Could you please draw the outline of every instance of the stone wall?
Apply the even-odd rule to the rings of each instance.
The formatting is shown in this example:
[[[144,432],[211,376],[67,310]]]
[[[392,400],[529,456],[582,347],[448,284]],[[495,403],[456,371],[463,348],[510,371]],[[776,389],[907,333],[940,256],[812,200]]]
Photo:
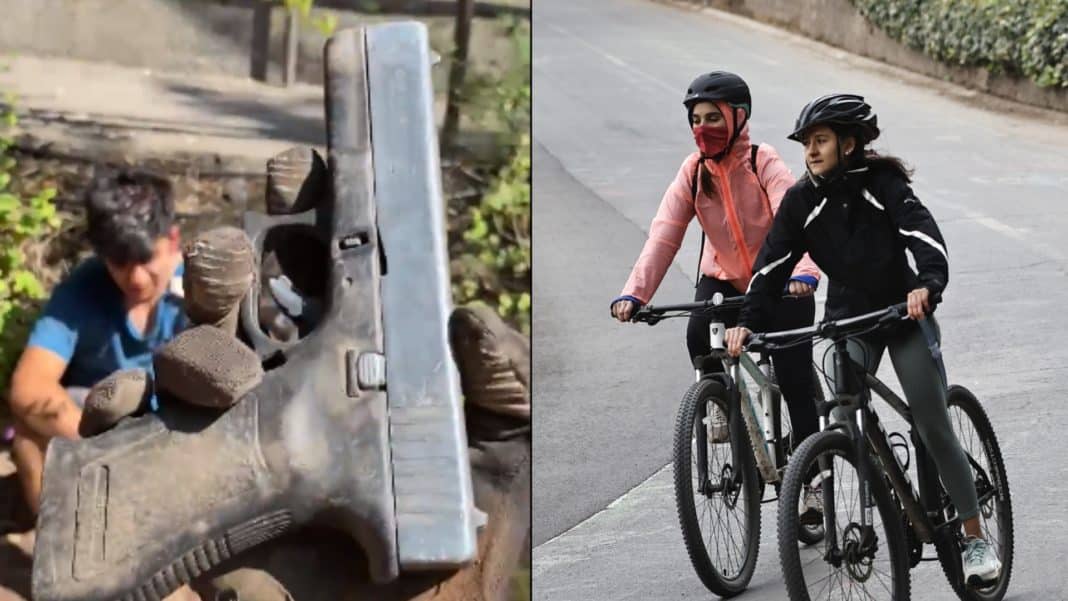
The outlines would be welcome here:
[[[861,15],[849,0],[713,0],[688,0],[699,5],[709,5],[782,27],[810,38],[883,62],[1004,98],[1043,108],[1068,112],[1068,89],[1041,88],[1029,79],[993,74],[981,67],[966,67],[942,63],[891,38]]]

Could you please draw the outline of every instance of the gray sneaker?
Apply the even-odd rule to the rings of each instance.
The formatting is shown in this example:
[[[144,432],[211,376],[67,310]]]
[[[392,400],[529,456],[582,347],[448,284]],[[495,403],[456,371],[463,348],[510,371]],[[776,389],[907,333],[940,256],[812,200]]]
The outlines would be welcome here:
[[[709,413],[704,420],[707,428],[707,436],[710,443],[718,444],[728,442],[729,438],[729,434],[727,417],[718,404],[713,403],[710,408]]]
[[[989,543],[983,539],[975,537],[967,537],[963,544],[963,559],[964,581],[969,584],[974,584],[976,579],[979,583],[985,583],[996,581],[1000,575],[1001,569],[1001,563],[996,556],[995,551]]]
[[[799,524],[806,526],[818,526],[823,524],[822,491],[821,487],[812,487],[805,485],[803,491],[802,506],[799,515]]]

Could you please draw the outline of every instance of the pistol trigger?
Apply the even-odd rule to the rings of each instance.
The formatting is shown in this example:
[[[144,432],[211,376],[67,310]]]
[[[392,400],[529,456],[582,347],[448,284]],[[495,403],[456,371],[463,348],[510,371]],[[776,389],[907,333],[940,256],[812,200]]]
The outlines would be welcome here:
[[[303,312],[305,302],[303,297],[293,289],[292,283],[287,276],[283,275],[278,277],[270,278],[268,283],[272,293],[273,298],[289,317],[296,318],[301,316]]]

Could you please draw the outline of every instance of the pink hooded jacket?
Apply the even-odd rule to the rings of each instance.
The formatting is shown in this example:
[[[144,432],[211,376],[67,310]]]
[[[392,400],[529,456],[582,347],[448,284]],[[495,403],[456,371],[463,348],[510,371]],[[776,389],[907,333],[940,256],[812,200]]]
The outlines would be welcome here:
[[[691,187],[700,154],[696,152],[687,157],[664,196],[649,231],[649,237],[620,295],[631,296],[646,304],[651,299],[680,247],[688,224],[696,216],[707,238],[700,264],[701,272],[707,276],[728,281],[741,292],[746,290],[752,277],[752,266],[763,243],[784,195],[795,179],[774,148],[766,144],[759,145],[756,162],[757,174],[753,173],[750,160],[751,145],[746,123],[727,154],[717,163],[711,160],[703,162],[712,174],[712,189],[708,190],[699,176],[696,201],[691,195]],[[807,275],[819,279],[819,270],[806,253],[793,271],[793,275]],[[733,112],[725,102],[717,102],[729,129],[734,127]]]

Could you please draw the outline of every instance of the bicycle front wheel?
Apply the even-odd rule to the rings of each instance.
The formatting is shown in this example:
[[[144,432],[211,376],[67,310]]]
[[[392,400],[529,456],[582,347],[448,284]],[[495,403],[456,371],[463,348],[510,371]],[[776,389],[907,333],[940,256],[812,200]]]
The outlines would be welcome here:
[[[704,585],[712,592],[723,597],[733,596],[745,590],[751,579],[756,565],[760,536],[760,487],[746,430],[738,411],[729,412],[725,388],[718,380],[704,379],[692,385],[683,398],[677,417],[674,438],[674,481],[677,510],[684,541],[693,567]],[[723,415],[727,421],[727,433],[723,432]]]
[[[796,450],[787,467],[778,507],[778,538],[780,558],[790,601],[842,601],[856,599],[887,601],[907,601],[910,595],[909,564],[900,514],[882,479],[874,469],[867,455],[870,491],[874,506],[867,526],[862,526],[863,504],[861,498],[854,443],[841,431],[824,431],[807,438]],[[819,496],[823,515],[824,537],[820,543],[810,546],[799,546],[802,507],[806,489]]]

